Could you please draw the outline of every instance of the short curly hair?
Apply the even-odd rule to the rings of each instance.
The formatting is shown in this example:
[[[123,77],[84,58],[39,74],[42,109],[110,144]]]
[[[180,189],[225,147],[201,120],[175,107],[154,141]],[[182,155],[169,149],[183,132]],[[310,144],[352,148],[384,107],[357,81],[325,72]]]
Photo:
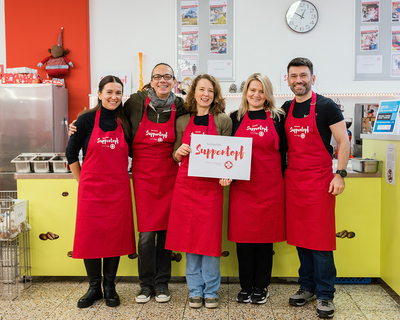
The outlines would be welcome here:
[[[185,100],[185,107],[191,115],[197,115],[197,104],[195,98],[195,92],[198,82],[203,79],[209,80],[212,83],[214,91],[214,98],[209,110],[209,114],[216,115],[225,111],[225,100],[222,96],[221,89],[220,85],[217,79],[210,75],[206,74],[201,74],[194,79]]]

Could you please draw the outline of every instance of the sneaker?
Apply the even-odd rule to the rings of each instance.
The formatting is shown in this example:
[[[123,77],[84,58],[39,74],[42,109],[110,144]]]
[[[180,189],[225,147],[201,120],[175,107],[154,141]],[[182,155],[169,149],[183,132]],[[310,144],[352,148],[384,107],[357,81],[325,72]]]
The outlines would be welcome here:
[[[307,302],[316,298],[315,294],[302,289],[299,289],[295,294],[291,296],[289,300],[289,304],[293,306],[302,306]]]
[[[331,318],[334,316],[335,308],[332,300],[318,299],[317,302],[317,312],[319,317],[322,318]]]
[[[190,297],[189,300],[189,306],[192,308],[199,308],[201,307],[203,302],[203,298],[201,297]]]
[[[208,308],[217,308],[218,306],[218,298],[205,298],[205,307]]]
[[[254,304],[262,304],[266,303],[267,299],[269,296],[268,288],[267,290],[265,290],[260,288],[256,288],[251,295],[251,303]]]
[[[241,290],[237,296],[236,301],[240,303],[249,303],[251,300],[251,291]]]
[[[150,301],[152,294],[151,290],[149,288],[145,287],[143,287],[136,296],[135,299],[136,302],[139,303],[145,303],[149,301]]]
[[[160,303],[169,301],[171,297],[170,291],[165,287],[159,287],[161,288],[156,288],[155,293],[155,300]]]

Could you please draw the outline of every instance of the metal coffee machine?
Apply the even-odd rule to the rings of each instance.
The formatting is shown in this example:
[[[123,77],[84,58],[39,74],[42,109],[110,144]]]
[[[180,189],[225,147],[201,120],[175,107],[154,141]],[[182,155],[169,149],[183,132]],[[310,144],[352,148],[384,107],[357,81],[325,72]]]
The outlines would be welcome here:
[[[362,140],[360,136],[361,134],[365,134],[372,133],[375,122],[376,116],[379,108],[379,104],[366,104],[360,103],[355,105],[354,112],[354,116],[353,137],[354,135],[353,153],[354,157],[362,157]]]

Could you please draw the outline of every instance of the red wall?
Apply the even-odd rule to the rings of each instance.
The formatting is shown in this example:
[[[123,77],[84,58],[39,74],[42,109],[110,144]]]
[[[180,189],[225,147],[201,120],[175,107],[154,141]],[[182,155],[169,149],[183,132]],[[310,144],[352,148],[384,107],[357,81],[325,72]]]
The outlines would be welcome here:
[[[20,67],[36,68],[44,79],[48,78],[44,66],[38,69],[37,64],[46,57],[50,55],[47,49],[57,44],[58,36],[62,26],[63,28],[63,50],[69,49],[70,53],[66,56],[74,63],[74,68],[70,68],[69,74],[65,76],[65,82],[69,92],[69,120],[76,119],[78,113],[89,106],[90,83],[90,43],[89,20],[89,0],[5,0],[6,60],[7,68]]]

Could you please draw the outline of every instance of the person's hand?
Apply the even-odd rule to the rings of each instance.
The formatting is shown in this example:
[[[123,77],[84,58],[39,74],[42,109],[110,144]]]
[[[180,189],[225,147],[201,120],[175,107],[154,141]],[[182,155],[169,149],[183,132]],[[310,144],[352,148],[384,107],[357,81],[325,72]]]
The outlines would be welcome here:
[[[77,120],[73,120],[69,125],[69,132],[68,130],[69,136],[72,136],[77,130],[76,126],[74,126],[74,125]]]
[[[219,184],[224,187],[225,186],[229,186],[231,184],[232,180],[233,179],[228,179],[222,178],[219,180]]]
[[[187,156],[191,151],[191,149],[189,145],[187,144],[182,144],[176,151],[176,156],[181,156],[179,157]]]
[[[345,187],[345,183],[344,178],[339,175],[340,174],[335,174],[335,175],[330,184],[328,192],[336,196],[340,194],[344,191]]]

